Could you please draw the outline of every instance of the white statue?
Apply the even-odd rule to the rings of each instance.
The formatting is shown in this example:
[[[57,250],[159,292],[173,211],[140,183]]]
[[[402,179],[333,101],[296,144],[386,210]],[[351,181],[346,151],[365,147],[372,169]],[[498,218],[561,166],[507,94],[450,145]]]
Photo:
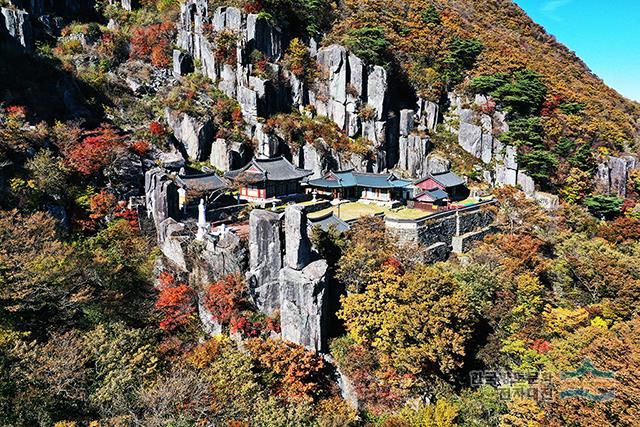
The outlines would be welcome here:
[[[198,224],[197,222],[198,230],[196,236],[196,240],[201,241],[203,240],[207,230],[206,213],[206,209],[203,198],[200,201],[198,208]]]

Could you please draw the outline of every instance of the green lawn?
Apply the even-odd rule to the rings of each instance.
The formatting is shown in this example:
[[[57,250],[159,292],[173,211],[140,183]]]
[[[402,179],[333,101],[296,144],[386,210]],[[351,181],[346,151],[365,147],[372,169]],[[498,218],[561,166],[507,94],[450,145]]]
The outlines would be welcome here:
[[[346,203],[339,206],[333,206],[329,208],[307,215],[311,218],[316,218],[333,211],[335,215],[346,221],[348,221],[365,216],[383,213],[385,214],[389,211],[385,208],[374,204],[368,204],[356,202],[349,203]]]
[[[400,208],[402,209],[391,211],[387,211],[389,212],[385,215],[390,218],[403,219],[407,219],[416,220],[431,215],[432,213],[423,210],[406,208]]]

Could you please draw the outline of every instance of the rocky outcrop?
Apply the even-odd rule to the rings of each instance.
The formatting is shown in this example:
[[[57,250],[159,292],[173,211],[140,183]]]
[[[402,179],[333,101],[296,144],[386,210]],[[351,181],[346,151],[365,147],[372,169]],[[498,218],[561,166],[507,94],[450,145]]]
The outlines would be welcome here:
[[[246,276],[248,289],[257,308],[268,316],[280,311],[282,338],[305,346],[313,351],[321,351],[326,343],[326,310],[327,300],[326,285],[327,263],[323,260],[312,261],[311,244],[307,234],[307,220],[305,212],[298,206],[286,207],[284,224],[280,215],[264,210],[253,210],[250,215],[249,246],[249,270]],[[281,233],[284,225],[284,240]]]
[[[280,215],[268,211],[255,209],[251,212],[249,224],[249,270],[246,276],[249,290],[256,307],[265,314],[270,315],[280,308],[279,277],[279,272],[282,266],[281,220]]]
[[[126,200],[131,197],[138,196],[144,185],[144,174],[142,162],[139,156],[129,151],[125,151],[118,154],[111,164],[105,169],[104,174],[108,182],[108,187],[118,198],[118,200]]]
[[[284,266],[297,270],[303,269],[311,261],[311,244],[307,234],[307,216],[302,207],[295,205],[286,208],[284,221],[285,231],[285,251]]]
[[[637,168],[637,159],[633,156],[627,156],[617,157],[609,156],[606,160],[601,162],[598,166],[595,179],[595,186],[598,193],[609,195],[613,195],[624,198],[627,192],[627,182],[630,171]]]
[[[281,58],[282,52],[280,31],[271,25],[267,19],[261,19],[257,14],[247,14],[235,7],[220,7],[209,12],[207,2],[202,0],[189,0],[182,4],[178,32],[178,48],[200,62],[203,73],[218,83],[219,88],[226,94],[239,102],[246,121],[256,126],[258,116],[265,116],[276,111],[285,100],[278,82],[257,77],[252,73],[251,52],[258,51],[271,61]],[[224,30],[237,34],[235,58],[221,58],[216,53],[215,36]],[[177,71],[180,57],[174,57],[174,72]],[[279,75],[279,68],[275,63],[268,66],[275,67],[272,75]]]
[[[171,128],[176,139],[182,146],[189,157],[194,160],[199,161],[208,160],[210,154],[215,132],[214,124],[209,117],[203,117],[197,118],[192,116],[185,112],[177,112],[166,109],[165,114],[167,122]]]
[[[172,218],[168,218],[157,224],[158,244],[160,249],[165,258],[169,261],[173,270],[183,273],[188,272],[188,267],[186,253],[186,249],[190,240],[186,232],[184,224],[178,222]]]
[[[0,9],[2,22],[0,26],[0,34],[2,31],[28,51],[33,50],[33,37],[30,16],[26,11],[7,7],[3,7]]]
[[[203,288],[230,274],[234,274],[247,270],[247,248],[245,242],[236,234],[227,230],[227,231],[220,235],[206,235],[203,244],[199,244],[193,251],[190,270],[189,282],[199,288]]]
[[[178,196],[177,187],[169,175],[162,170],[157,168],[145,172],[145,197],[147,212],[153,216],[154,223],[157,229],[162,222],[169,218],[178,219]]]
[[[429,150],[430,141],[428,137],[412,134],[405,136],[401,136],[399,142],[399,159],[397,167],[407,172],[413,177],[422,177],[427,175],[429,168],[428,159],[427,157]]]
[[[279,272],[280,292],[280,317],[282,338],[304,346],[313,351],[322,351],[325,345],[326,335],[325,323],[326,319],[326,281],[327,263],[323,260],[318,260],[308,265],[300,271],[286,266]]]
[[[224,139],[217,138],[212,144],[210,157],[209,161],[212,166],[221,171],[225,171],[238,169],[245,165],[250,160],[251,154],[245,145],[241,143],[232,141],[228,141]]]

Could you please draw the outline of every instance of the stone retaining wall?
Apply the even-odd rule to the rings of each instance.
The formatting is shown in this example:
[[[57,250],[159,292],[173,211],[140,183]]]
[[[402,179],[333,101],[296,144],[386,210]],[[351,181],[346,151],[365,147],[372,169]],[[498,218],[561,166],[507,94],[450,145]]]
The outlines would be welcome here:
[[[453,237],[470,233],[488,226],[494,221],[494,215],[485,207],[496,202],[492,200],[478,205],[453,211],[448,211],[417,220],[385,218],[387,233],[401,242],[413,242],[422,244],[426,246],[431,246],[441,242],[451,246]]]

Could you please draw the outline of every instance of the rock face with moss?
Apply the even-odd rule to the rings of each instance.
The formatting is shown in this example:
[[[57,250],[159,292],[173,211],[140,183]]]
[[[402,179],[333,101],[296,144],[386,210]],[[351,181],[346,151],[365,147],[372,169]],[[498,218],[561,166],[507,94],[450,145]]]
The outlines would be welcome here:
[[[633,156],[627,156],[617,157],[609,156],[605,161],[601,162],[598,166],[595,179],[596,189],[601,194],[613,195],[624,198],[627,193],[627,183],[630,171],[637,168],[637,158]]]
[[[297,110],[330,118],[350,138],[367,140],[373,150],[370,160],[356,159],[353,164],[356,168],[375,172],[394,167],[404,169],[412,176],[424,173],[425,150],[412,150],[417,144],[425,149],[426,138],[400,140],[399,122],[396,117],[399,113],[389,112],[388,73],[382,66],[370,66],[343,46],[335,44],[317,49],[313,40],[309,41],[308,50],[318,65],[319,77],[312,82],[296,76],[282,66],[283,49],[281,32],[266,20],[232,7],[221,7],[209,11],[207,2],[200,0],[189,0],[182,5],[178,31],[178,51],[174,52],[174,73],[182,75],[191,58],[204,74],[216,82],[221,91],[239,102],[244,119],[248,124],[246,133],[257,141],[258,155],[268,157],[282,155],[281,142],[263,132],[261,120],[276,113]],[[408,131],[433,131],[438,117],[438,106],[422,99],[410,113],[416,120]],[[332,167],[341,162],[336,153],[307,146],[298,161],[313,169],[315,165],[307,165],[313,159],[321,159],[320,163]],[[399,158],[402,142],[411,153],[411,159]],[[256,58],[262,58],[259,67]]]

